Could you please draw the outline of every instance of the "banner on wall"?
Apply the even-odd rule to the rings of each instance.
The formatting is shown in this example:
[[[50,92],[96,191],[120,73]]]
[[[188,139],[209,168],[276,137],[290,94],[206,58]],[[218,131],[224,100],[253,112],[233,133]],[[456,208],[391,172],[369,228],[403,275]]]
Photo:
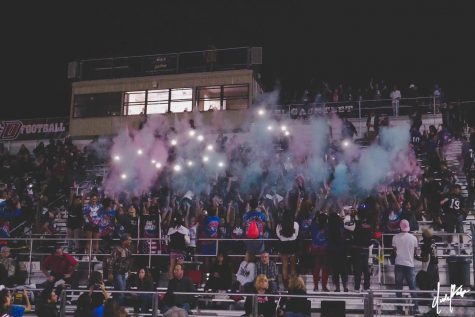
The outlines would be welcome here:
[[[0,121],[0,141],[30,140],[44,139],[57,138],[61,138],[67,136],[69,125],[69,118],[48,118],[44,119],[33,119],[11,120]]]
[[[177,55],[159,55],[155,56],[147,57],[144,61],[144,69],[145,73],[152,74],[168,73],[172,72],[176,72],[177,62]]]

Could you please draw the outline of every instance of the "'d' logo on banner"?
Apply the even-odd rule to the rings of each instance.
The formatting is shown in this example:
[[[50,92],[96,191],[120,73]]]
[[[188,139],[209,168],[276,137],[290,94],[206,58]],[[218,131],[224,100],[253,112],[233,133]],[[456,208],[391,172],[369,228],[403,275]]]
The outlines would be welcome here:
[[[0,123],[0,140],[13,140],[17,138],[20,132],[22,126],[22,122],[20,121],[3,121],[1,122]]]

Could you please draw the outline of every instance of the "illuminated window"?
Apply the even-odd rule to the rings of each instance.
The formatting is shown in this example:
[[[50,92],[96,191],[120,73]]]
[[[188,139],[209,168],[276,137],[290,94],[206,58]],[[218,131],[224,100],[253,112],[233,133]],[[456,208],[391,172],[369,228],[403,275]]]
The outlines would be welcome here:
[[[148,91],[147,108],[147,114],[161,114],[166,113],[168,112],[169,98],[169,89],[164,89],[160,90],[152,90]]]
[[[240,85],[215,86],[207,87],[201,87],[197,88],[197,101],[199,111],[220,110],[232,110],[247,109],[249,106],[249,86],[245,83]]]
[[[145,112],[146,92],[144,91],[135,91],[131,92],[125,92],[124,97],[124,114],[127,115],[135,115],[144,114]]]
[[[178,89],[171,89],[170,107],[170,111],[175,113],[179,112],[192,111],[192,96],[193,90],[190,88],[182,88]]]

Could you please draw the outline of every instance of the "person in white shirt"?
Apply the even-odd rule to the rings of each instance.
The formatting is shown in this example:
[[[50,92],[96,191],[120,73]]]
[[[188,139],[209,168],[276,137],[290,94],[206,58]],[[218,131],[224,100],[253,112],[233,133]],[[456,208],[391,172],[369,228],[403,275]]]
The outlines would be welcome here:
[[[235,287],[236,289],[239,288],[240,292],[244,292],[247,293],[252,291],[254,280],[256,276],[256,272],[254,260],[254,256],[250,253],[246,253],[244,260],[240,264],[239,268],[236,274],[236,279],[239,284],[240,285]]]
[[[406,280],[410,290],[415,290],[415,280],[414,257],[416,255],[418,244],[417,238],[409,232],[410,228],[410,224],[407,220],[403,219],[400,224],[401,233],[396,234],[393,238],[392,245],[396,256],[395,259],[395,279],[396,289],[403,289],[403,281]],[[414,301],[413,314],[418,314],[418,306],[417,301]],[[396,293],[397,297],[402,297],[402,292]],[[417,297],[417,293],[411,293],[411,297]],[[399,313],[403,309],[398,306]]]
[[[398,89],[396,85],[395,84],[391,93],[390,92],[390,97],[392,100],[393,115],[395,116],[399,116],[399,104],[401,97],[401,93]]]

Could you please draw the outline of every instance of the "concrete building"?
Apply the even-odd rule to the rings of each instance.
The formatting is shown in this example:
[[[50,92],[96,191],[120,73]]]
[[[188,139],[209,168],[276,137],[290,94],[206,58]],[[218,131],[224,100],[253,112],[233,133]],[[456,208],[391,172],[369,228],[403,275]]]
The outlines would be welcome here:
[[[211,123],[217,110],[221,119],[227,123],[223,130],[230,131],[242,128],[249,108],[262,91],[258,81],[259,75],[257,68],[262,63],[262,48],[237,48],[233,49],[213,50],[160,55],[128,57],[70,62],[68,76],[72,81],[69,133],[74,139],[87,139],[97,136],[115,135],[120,130],[126,127],[137,128],[147,117],[162,116],[170,122],[191,117],[191,112],[200,111],[203,124]]]

